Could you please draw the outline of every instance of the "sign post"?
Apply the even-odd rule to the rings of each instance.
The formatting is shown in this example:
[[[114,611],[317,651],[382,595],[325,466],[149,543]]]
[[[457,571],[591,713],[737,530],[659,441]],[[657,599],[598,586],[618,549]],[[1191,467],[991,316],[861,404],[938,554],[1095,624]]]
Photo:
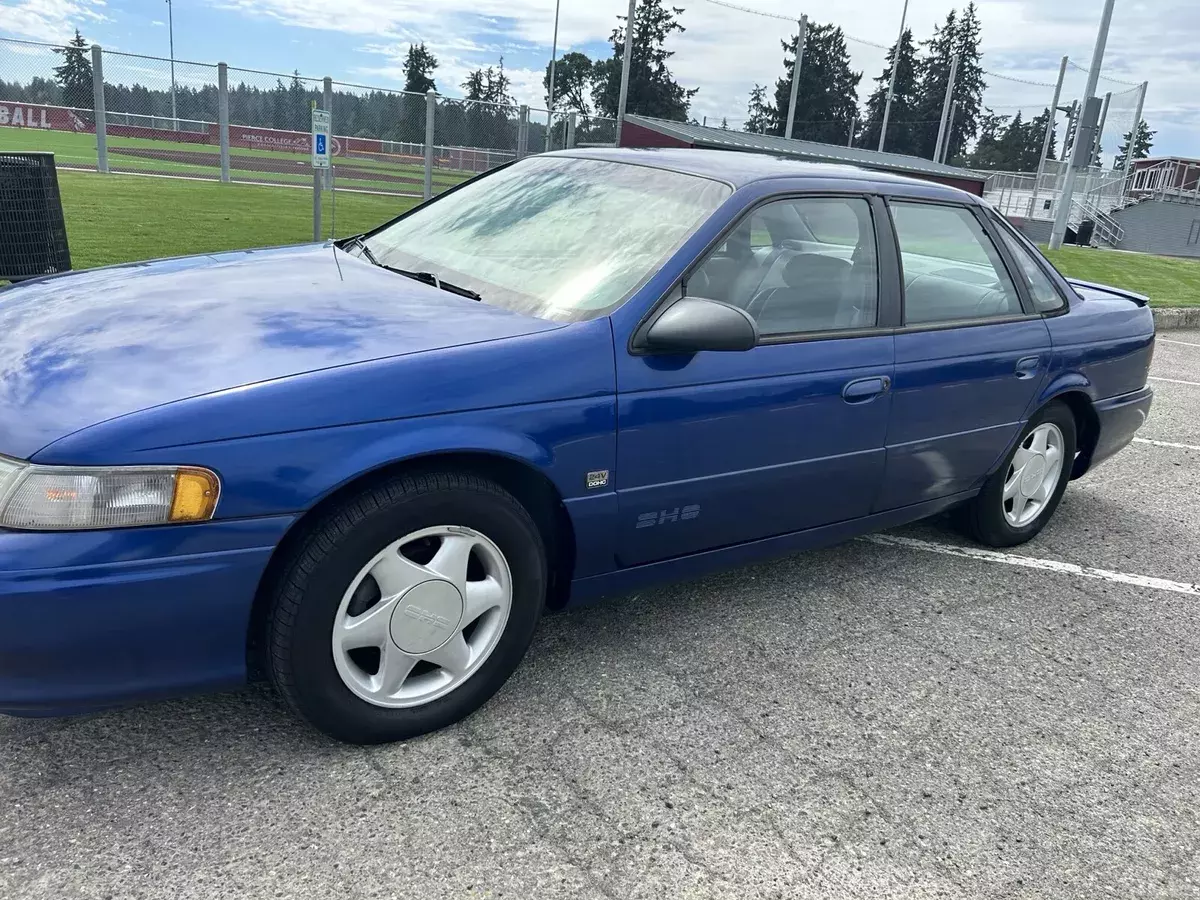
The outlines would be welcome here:
[[[330,133],[331,115],[329,111],[317,108],[314,103],[312,111],[312,139],[311,143],[313,175],[313,241],[321,241],[321,192],[326,173],[331,164],[331,137]]]

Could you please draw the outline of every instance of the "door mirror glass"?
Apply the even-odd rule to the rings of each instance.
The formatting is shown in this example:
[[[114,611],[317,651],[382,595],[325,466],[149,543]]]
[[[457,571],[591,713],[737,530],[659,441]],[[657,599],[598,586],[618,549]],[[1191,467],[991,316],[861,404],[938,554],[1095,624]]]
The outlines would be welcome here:
[[[653,323],[646,332],[642,345],[644,349],[655,352],[741,351],[752,349],[758,342],[758,329],[753,319],[743,310],[725,303],[698,297],[684,297],[667,308]]]

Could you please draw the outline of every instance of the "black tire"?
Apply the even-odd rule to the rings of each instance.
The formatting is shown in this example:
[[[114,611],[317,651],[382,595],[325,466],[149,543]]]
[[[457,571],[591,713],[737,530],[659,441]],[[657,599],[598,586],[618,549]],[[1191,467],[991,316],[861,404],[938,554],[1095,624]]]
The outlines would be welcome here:
[[[1030,419],[1012,450],[1000,466],[989,478],[978,496],[959,509],[956,518],[959,525],[966,534],[982,544],[993,547],[1011,547],[1027,542],[1039,533],[1056,511],[1070,478],[1077,445],[1077,427],[1073,413],[1065,404],[1055,401],[1042,408]],[[1032,521],[1021,527],[1016,527],[1005,517],[1003,496],[1005,482],[1015,454],[1037,426],[1047,422],[1055,424],[1063,435],[1064,449],[1063,469],[1056,488],[1049,501]]]
[[[348,743],[371,744],[404,740],[448,726],[478,710],[508,679],[526,653],[546,601],[546,557],[541,535],[526,509],[506,490],[485,479],[466,473],[444,472],[395,477],[348,499],[311,528],[286,561],[274,592],[267,622],[268,671],[274,685],[298,715],[329,736]],[[463,525],[487,535],[503,553],[511,571],[513,596],[507,623],[495,649],[478,670],[453,692],[419,707],[394,709],[377,706],[354,696],[339,676],[331,648],[331,629],[345,589],[368,561],[389,543],[422,528],[446,524]]]

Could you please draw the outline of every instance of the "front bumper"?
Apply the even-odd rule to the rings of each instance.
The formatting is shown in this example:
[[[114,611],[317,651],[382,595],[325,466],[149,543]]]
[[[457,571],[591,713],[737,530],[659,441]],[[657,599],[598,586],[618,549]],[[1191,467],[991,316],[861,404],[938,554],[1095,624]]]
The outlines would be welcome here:
[[[0,532],[0,713],[19,715],[64,715],[127,703],[234,685],[246,680],[246,637],[254,595],[269,557],[293,519],[287,516],[186,526],[64,533]]]
[[[1125,447],[1132,441],[1137,431],[1147,420],[1153,401],[1153,389],[1148,385],[1137,391],[1098,401],[1094,405],[1099,427],[1096,444],[1085,464],[1078,470],[1079,474],[1093,469]],[[1076,465],[1085,462],[1081,458]]]

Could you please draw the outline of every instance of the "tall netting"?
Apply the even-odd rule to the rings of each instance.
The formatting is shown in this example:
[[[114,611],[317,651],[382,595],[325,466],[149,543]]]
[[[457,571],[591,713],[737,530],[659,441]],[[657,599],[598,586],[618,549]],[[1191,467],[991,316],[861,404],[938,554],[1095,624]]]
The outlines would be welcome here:
[[[0,151],[53,152],[59,169],[95,169],[97,165],[91,54],[89,47],[71,47],[0,38]]]
[[[441,98],[437,103],[433,140],[433,192],[437,193],[480,173],[513,160],[518,156],[518,143],[521,131],[521,112],[519,107],[475,101]]]
[[[172,175],[209,179],[220,179],[218,120],[218,79],[216,66],[177,60],[173,61],[106,50],[103,54],[104,91],[109,171],[117,173]]]

